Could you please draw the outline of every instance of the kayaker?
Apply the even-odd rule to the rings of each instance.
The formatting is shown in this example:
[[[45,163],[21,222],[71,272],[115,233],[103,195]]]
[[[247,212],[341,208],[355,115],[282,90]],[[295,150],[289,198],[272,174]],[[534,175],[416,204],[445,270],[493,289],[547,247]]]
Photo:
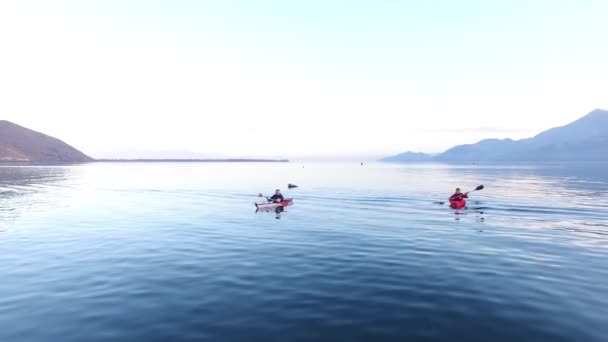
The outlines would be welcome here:
[[[269,200],[275,203],[278,203],[284,201],[284,198],[279,189],[277,189],[276,188],[275,193]]]
[[[263,204],[268,203],[268,199],[261,193],[259,193],[255,202],[257,204]]]
[[[461,201],[468,197],[468,192],[464,193],[461,192],[460,188],[456,188],[455,192],[449,199],[450,202],[457,201]]]

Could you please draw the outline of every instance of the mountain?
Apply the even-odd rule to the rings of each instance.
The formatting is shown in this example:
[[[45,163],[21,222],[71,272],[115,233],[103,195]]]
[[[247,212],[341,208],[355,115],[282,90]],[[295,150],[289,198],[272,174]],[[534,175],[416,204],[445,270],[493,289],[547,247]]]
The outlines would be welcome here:
[[[58,139],[49,136],[26,128],[4,120],[0,120],[0,162],[23,162],[46,163],[75,163],[92,161],[93,159]]]
[[[431,161],[433,158],[433,156],[428,154],[408,151],[408,152],[403,153],[393,156],[388,157],[381,159],[381,161],[388,162],[420,162]]]
[[[532,138],[523,140],[528,144],[532,144],[538,147],[543,146],[547,146],[553,144],[561,144],[570,143],[574,141],[585,141],[589,142],[602,140],[608,138],[608,110],[596,109],[583,117],[565,126],[553,128],[543,132]]]
[[[193,152],[189,150],[155,150],[151,149],[129,148],[110,146],[106,146],[104,149],[98,150],[93,153],[97,160],[104,159],[147,159],[151,160],[156,159],[160,160],[173,159],[187,160],[202,159],[228,159],[229,156],[218,154]]]
[[[608,110],[596,109],[583,117],[567,125],[550,129],[530,138],[518,140],[506,139],[486,139],[474,144],[470,144],[455,146],[440,154],[429,158],[430,161],[458,162],[463,161],[469,162],[490,161],[502,162],[511,161],[606,161],[608,154]],[[405,161],[403,160],[392,160],[398,156],[384,158],[382,161]]]

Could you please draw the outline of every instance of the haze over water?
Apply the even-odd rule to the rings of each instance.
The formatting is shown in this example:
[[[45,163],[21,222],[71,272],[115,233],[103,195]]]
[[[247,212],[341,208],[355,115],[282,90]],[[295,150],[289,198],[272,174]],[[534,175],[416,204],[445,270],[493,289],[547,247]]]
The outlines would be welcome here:
[[[603,341],[608,333],[608,185],[607,165],[489,165],[397,164],[205,163],[94,163],[75,166],[0,166],[0,341],[153,341],[157,340],[262,341],[386,341],[418,338],[429,341]],[[272,212],[256,212],[253,203],[259,191],[269,195],[277,187],[295,201],[279,216]],[[465,191],[484,183],[485,189],[471,194],[469,209],[458,213],[435,201],[444,201],[458,185]],[[295,190],[285,189],[289,182],[301,186]]]

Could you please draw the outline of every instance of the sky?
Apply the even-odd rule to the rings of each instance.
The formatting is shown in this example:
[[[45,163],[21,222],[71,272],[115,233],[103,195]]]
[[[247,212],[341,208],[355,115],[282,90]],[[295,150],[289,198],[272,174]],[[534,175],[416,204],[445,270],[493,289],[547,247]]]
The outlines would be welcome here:
[[[185,156],[216,157],[280,157],[294,159],[373,159],[406,151],[437,153],[457,144],[472,143],[485,138],[525,138],[555,126],[566,124],[597,108],[608,109],[608,24],[608,1],[515,0],[511,1],[228,1],[46,1],[0,0],[0,118],[59,138],[96,158],[117,158]]]

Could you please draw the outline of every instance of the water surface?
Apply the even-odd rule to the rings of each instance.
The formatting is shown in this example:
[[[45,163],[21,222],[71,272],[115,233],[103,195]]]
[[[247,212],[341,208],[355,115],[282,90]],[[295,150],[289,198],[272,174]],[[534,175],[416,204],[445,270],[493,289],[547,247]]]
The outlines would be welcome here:
[[[222,341],[411,340],[442,341],[603,341],[608,333],[608,167],[604,165],[499,165],[385,164],[149,163],[96,163],[74,166],[0,166],[0,341],[176,341],[199,340]],[[279,215],[272,212],[256,212],[253,204],[259,191],[269,194],[278,187],[296,202]],[[433,202],[446,200],[456,186],[469,190],[483,183],[486,189],[472,194],[468,211],[456,212]],[[296,190],[285,189],[288,182],[300,185]]]

